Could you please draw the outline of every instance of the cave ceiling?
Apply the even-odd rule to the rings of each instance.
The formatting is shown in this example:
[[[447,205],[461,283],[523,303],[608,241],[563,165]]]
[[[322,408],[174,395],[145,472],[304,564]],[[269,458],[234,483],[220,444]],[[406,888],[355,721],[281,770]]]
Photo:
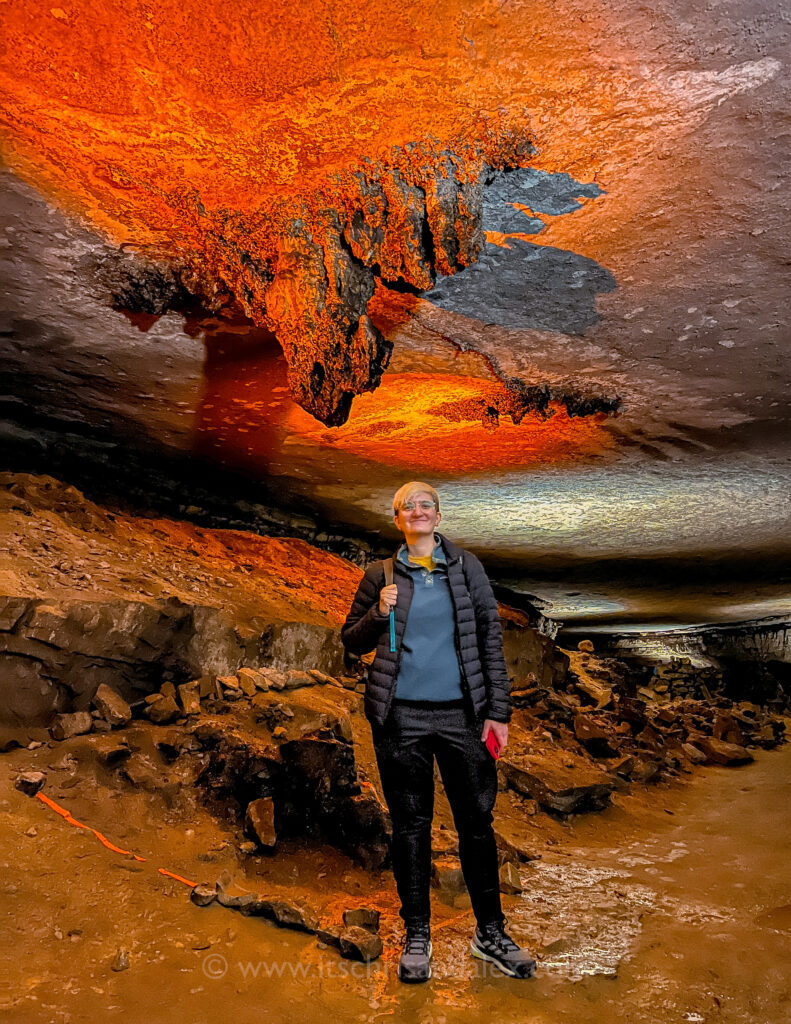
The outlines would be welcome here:
[[[396,536],[387,508],[393,492],[406,478],[426,479],[440,489],[447,534],[481,554],[502,586],[535,597],[547,615],[593,629],[746,621],[791,615],[789,513],[789,24],[777,4],[736,0],[704,6],[681,1],[521,2],[304,4],[94,3],[75,5],[4,4],[4,53],[0,66],[2,439],[6,447],[46,451],[54,435],[116,453],[151,446],[275,485],[286,504],[307,503],[335,523]]]

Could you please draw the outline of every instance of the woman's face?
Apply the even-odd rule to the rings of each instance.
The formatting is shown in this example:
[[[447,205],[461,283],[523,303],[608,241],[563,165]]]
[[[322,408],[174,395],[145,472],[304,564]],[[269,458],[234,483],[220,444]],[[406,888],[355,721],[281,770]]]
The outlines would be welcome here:
[[[406,511],[402,506],[394,518],[397,527],[404,533],[409,533],[413,535],[432,533],[440,522],[441,515],[433,504],[433,498],[429,492],[416,492],[407,498],[407,503],[412,503],[416,507],[411,511]],[[431,502],[433,507],[425,509],[421,508],[421,502]]]

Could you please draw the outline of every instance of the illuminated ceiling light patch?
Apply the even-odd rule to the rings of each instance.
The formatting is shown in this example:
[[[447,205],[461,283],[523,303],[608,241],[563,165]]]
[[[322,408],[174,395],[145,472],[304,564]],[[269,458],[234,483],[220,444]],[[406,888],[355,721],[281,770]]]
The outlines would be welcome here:
[[[543,401],[535,412],[525,414],[525,406],[501,385],[467,377],[410,373],[387,375],[377,390],[357,398],[349,422],[338,428],[326,428],[298,407],[293,407],[286,426],[289,431],[318,445],[401,468],[466,473],[496,467],[511,467],[571,462],[581,457],[596,454],[614,445],[612,437],[602,426],[608,415],[602,411],[586,416],[572,416],[558,403]]]

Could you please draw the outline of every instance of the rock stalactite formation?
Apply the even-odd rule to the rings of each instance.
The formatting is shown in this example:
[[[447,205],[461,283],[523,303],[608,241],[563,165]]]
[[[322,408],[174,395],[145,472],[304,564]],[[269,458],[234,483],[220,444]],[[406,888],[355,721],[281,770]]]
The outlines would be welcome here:
[[[287,358],[291,390],[298,404],[329,426],[346,423],[354,396],[377,388],[393,348],[373,324],[366,309],[378,280],[420,292],[475,261],[484,244],[482,183],[491,170],[524,166],[532,152],[524,103],[502,103],[499,83],[487,76],[484,97],[455,62],[468,54],[470,41],[461,27],[475,12],[410,9],[410,33],[426,38],[411,87],[400,81],[399,51],[414,63],[413,48],[401,39],[402,6],[384,0],[349,25],[343,16],[325,38],[322,17],[307,29],[299,12],[281,9],[274,19],[288,28],[288,45],[275,39],[257,10],[236,9],[230,18],[199,6],[166,3],[155,13],[131,8],[118,18],[96,5],[76,16],[57,7],[42,20],[22,10],[9,20],[8,35],[14,56],[0,78],[2,146],[13,170],[147,263],[131,272],[131,285],[113,293],[132,310],[162,314],[168,289],[178,305],[186,288],[214,311],[233,303],[257,325],[274,331]],[[35,36],[52,56],[46,71],[29,53],[29,39]],[[176,44],[171,30],[187,18],[191,45]],[[338,81],[339,60],[360,77],[355,88]],[[52,82],[70,112],[65,118],[52,111]],[[247,26],[241,38],[228,37],[229,21]],[[436,75],[435,58],[442,57],[450,78]],[[96,38],[103,38],[103,60],[96,60]],[[154,141],[147,126],[155,122],[160,126]],[[120,110],[128,119],[119,132]]]
[[[484,187],[493,167],[509,168],[527,161],[533,149],[524,136],[497,126],[481,144],[458,140],[455,151],[438,149],[439,143],[395,147],[387,160],[335,175],[307,200],[280,197],[264,202],[252,216],[226,209],[208,211],[197,188],[179,188],[159,196],[174,224],[172,251],[107,254],[94,269],[118,308],[158,316],[172,308],[183,308],[192,295],[213,312],[232,305],[241,309],[252,322],[275,333],[287,359],[290,390],[297,403],[329,427],[346,423],[354,396],[377,388],[394,348],[367,315],[378,281],[416,293],[432,288],[438,275],[451,275],[475,262],[485,242],[483,216]]]
[[[6,25],[9,59],[0,76],[2,147],[13,169],[108,236],[154,263],[155,287],[140,283],[155,299],[151,313],[162,313],[161,280],[172,275],[214,309],[235,301],[256,324],[274,330],[288,359],[290,383],[298,403],[329,426],[347,421],[353,396],[377,387],[392,350],[366,315],[376,278],[422,290],[475,260],[483,243],[481,178],[485,167],[521,166],[531,151],[523,104],[504,103],[499,75],[486,74],[484,94],[469,78],[470,33],[497,34],[502,18],[481,21],[482,11],[377,2],[353,18],[331,6],[319,17],[277,3],[265,19],[253,4],[236,5],[232,13],[167,0],[154,11],[132,5],[120,15],[92,2],[80,12],[15,10]],[[130,295],[132,309],[146,305],[141,296]]]
[[[521,135],[497,130],[482,144],[469,145],[460,140],[454,152],[416,144],[395,148],[389,161],[366,165],[365,169],[339,173],[307,202],[279,201],[252,219],[230,215],[224,210],[207,213],[196,190],[185,192],[175,204],[191,228],[193,251],[201,253],[200,260],[189,260],[179,274],[183,284],[212,308],[236,300],[253,322],[274,331],[287,359],[291,392],[301,406],[330,427],[346,423],[354,396],[378,387],[393,349],[367,314],[378,280],[417,292],[432,288],[438,274],[449,275],[475,262],[484,243],[482,191],[491,167],[512,167],[527,160],[533,148]]]

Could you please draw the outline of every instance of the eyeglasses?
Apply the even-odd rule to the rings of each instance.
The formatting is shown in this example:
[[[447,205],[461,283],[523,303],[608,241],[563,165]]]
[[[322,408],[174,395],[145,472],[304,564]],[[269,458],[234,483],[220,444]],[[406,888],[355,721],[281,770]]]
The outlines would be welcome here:
[[[434,501],[424,500],[419,502],[407,501],[401,505],[400,510],[402,511],[411,513],[418,509],[423,512],[429,512],[436,508],[436,504]]]

